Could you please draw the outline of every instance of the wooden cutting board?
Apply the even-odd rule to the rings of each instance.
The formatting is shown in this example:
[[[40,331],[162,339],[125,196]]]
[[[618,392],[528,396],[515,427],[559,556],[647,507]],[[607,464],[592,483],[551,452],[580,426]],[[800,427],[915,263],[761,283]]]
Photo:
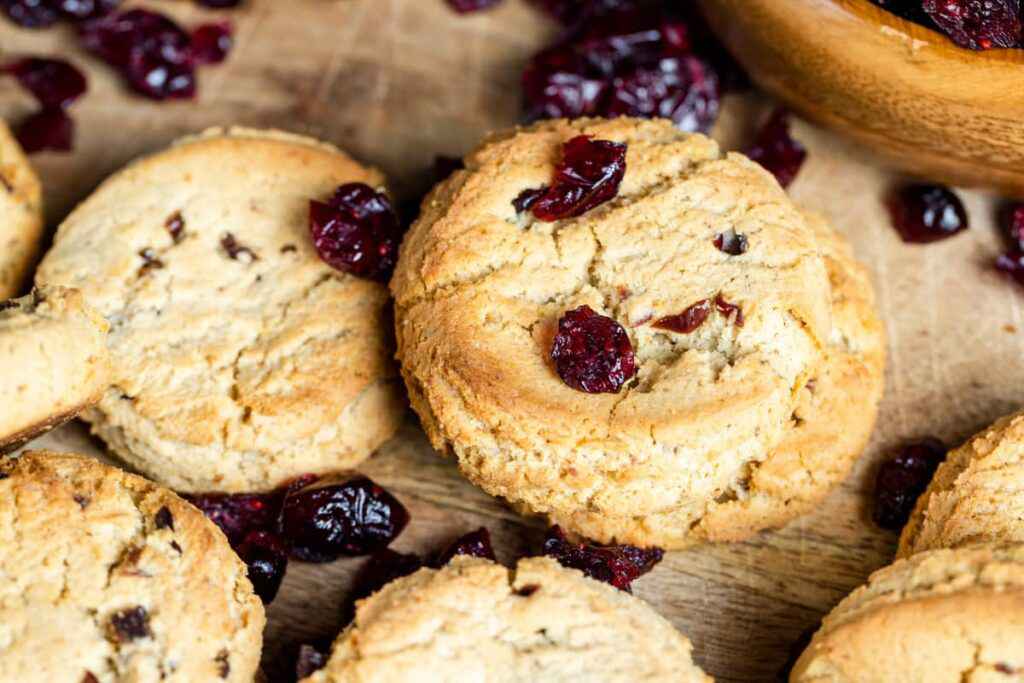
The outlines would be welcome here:
[[[1000,243],[994,220],[995,199],[963,191],[973,224],[968,234],[925,247],[903,245],[889,226],[879,198],[895,179],[850,145],[828,133],[798,123],[795,133],[809,148],[809,159],[791,191],[795,199],[832,217],[873,271],[890,342],[887,392],[871,446],[847,481],[813,515],[744,543],[670,553],[654,572],[637,583],[635,592],[691,637],[699,663],[720,681],[772,681],[789,656],[791,645],[845,594],[893,556],[895,537],[870,524],[871,479],[877,462],[905,439],[932,434],[953,444],[1024,402],[1022,292],[990,268]],[[79,51],[70,28],[31,33],[0,20],[0,63],[22,54],[61,55],[88,69],[91,91],[74,109],[79,131],[76,151],[71,155],[43,154],[34,158],[44,182],[49,224],[53,226],[105,176],[140,154],[158,149],[180,135],[214,125],[239,124],[287,129],[323,138],[384,169],[398,194],[411,197],[425,187],[435,154],[462,155],[487,131],[516,123],[519,112],[518,76],[527,57],[556,34],[557,27],[519,0],[475,16],[457,16],[440,0],[246,0],[246,7],[230,14],[238,28],[238,43],[227,65],[202,70],[200,99],[188,104],[155,104],[127,94],[110,71]],[[490,527],[500,556],[507,560],[534,547],[544,531],[462,480],[452,463],[434,455],[411,414],[402,430],[362,470],[398,495],[411,511],[412,521],[395,546],[400,550],[426,552],[479,525]],[[364,560],[354,559],[324,565],[292,564],[280,595],[270,608],[264,665],[270,674],[288,665],[286,651],[293,643],[332,637],[338,630],[352,575]],[[715,136],[729,148],[741,148],[770,104],[752,95],[730,99]],[[104,447],[74,423],[32,444],[101,455]],[[0,115],[14,123],[33,109],[31,101],[8,79],[0,79]],[[190,23],[215,15],[182,2],[147,2]]]

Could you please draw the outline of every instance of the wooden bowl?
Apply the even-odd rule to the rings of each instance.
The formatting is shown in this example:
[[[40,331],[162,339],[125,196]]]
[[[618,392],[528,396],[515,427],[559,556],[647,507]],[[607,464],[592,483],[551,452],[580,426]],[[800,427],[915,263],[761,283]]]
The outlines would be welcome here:
[[[1024,49],[973,51],[957,47],[946,36],[898,17],[864,0],[698,0],[712,27],[757,83],[805,117],[846,134],[905,172],[950,184],[985,186],[1024,197]]]

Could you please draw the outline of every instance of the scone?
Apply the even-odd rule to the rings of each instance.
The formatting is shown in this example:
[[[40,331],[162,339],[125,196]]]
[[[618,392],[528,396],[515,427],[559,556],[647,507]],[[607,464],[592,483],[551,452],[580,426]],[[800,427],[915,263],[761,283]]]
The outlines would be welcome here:
[[[223,534],[197,510],[171,492],[143,479],[80,456],[30,451],[19,458],[0,460],[0,647],[0,680],[21,683],[135,683],[221,681],[251,683],[257,670],[265,619],[262,605],[254,594],[243,564],[231,550]]]
[[[376,188],[384,181],[377,171],[364,168],[333,147],[291,134],[221,128],[180,142],[168,150],[136,162],[109,179],[63,222],[36,280],[76,287],[110,322],[114,381],[97,406],[83,415],[97,435],[128,464],[169,487],[186,492],[268,490],[298,475],[342,469],[358,464],[396,431],[404,411],[400,380],[393,364],[387,289],[382,284],[337,271],[319,258],[310,235],[310,201],[328,198],[341,183],[362,182]]]
[[[1024,543],[1024,413],[1017,413],[1001,419],[959,448],[951,451],[936,472],[926,492],[920,497],[900,539],[898,557],[906,557],[927,549],[948,548],[981,543]]]
[[[97,400],[110,384],[111,370],[107,342],[108,323],[97,312],[85,304],[79,292],[56,286],[39,288],[25,297],[0,302],[0,407],[0,453],[14,450],[28,440],[70,419]]]
[[[789,679],[792,683],[971,683],[1024,681],[1024,546],[1018,545],[999,548],[989,547],[928,550],[875,572],[864,585],[841,602],[824,620],[822,626],[796,664]]]
[[[466,159],[466,168],[432,191],[405,242],[391,286],[395,297],[398,353],[410,398],[435,448],[455,455],[464,474],[483,489],[575,533],[601,541],[676,548],[707,540],[736,540],[793,518],[820,500],[845,473],[868,439],[881,389],[883,333],[874,312],[870,281],[829,226],[797,209],[765,169],[739,155],[723,153],[712,139],[678,132],[669,122],[623,119],[551,121],[491,138]],[[524,198],[551,182],[566,143],[582,135],[626,144],[625,173],[615,197],[575,217],[549,222],[522,208]],[[613,320],[631,345],[635,375],[616,393],[585,393],[565,382],[553,362],[553,342],[568,314],[583,306]],[[836,438],[838,422],[850,428]]]
[[[652,609],[631,595],[586,577],[547,558],[524,558],[513,571],[487,560],[459,557],[440,570],[425,569],[393,582],[369,598],[358,603],[354,622],[337,638],[326,667],[305,679],[305,683],[378,683],[483,681],[494,683],[652,681],[707,682],[711,680],[692,662],[690,642]]]
[[[0,300],[16,296],[28,279],[29,271],[38,255],[40,241],[44,225],[42,211],[41,185],[24,154],[6,124],[0,119]]]

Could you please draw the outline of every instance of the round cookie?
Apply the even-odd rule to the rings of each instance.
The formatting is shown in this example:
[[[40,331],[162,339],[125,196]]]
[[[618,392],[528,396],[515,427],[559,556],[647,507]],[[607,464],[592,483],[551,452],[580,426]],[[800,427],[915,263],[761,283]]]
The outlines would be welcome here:
[[[1024,545],[996,548],[973,548],[929,550],[899,561],[874,573],[866,584],[849,595],[828,615],[789,676],[792,683],[866,683],[885,682],[972,683],[1019,681],[1024,679]]]
[[[111,367],[106,343],[108,327],[106,320],[86,304],[80,292],[57,286],[45,286],[22,298],[0,302],[0,369],[0,453],[13,450],[30,439],[72,418],[87,406],[96,402],[110,383]]]
[[[926,549],[949,548],[980,543],[1024,543],[1024,411],[1002,418],[959,448],[951,451],[936,472],[926,492],[920,497],[900,539],[898,557],[906,557]]]
[[[290,134],[219,128],[182,141],[163,152],[134,163],[109,179],[64,221],[36,279],[75,287],[111,322],[111,350],[115,365],[114,383],[95,408],[82,415],[110,448],[131,466],[180,492],[268,490],[298,475],[356,466],[396,431],[404,412],[400,381],[393,363],[387,288],[335,270],[319,259],[309,234],[309,201],[329,197],[340,183],[363,182],[377,188],[384,180],[377,171],[364,168],[333,147]]]
[[[543,681],[670,681],[701,683],[712,681],[692,662],[690,642],[652,609],[632,595],[585,577],[547,558],[526,558],[513,571],[490,561],[460,556],[440,570],[424,569],[393,582],[369,598],[358,603],[354,622],[337,638],[325,668],[304,679],[304,683],[371,683],[483,681],[509,683]]]
[[[5,123],[0,119],[0,300],[16,296],[28,278],[29,272],[37,256],[44,225],[42,211],[41,186],[26,157]]]
[[[0,680],[27,683],[65,681],[72,683],[137,683],[215,681],[251,683],[258,667],[265,616],[242,565],[222,534],[202,513],[166,489],[86,457],[29,451],[17,459],[0,460],[0,598]]]
[[[624,119],[550,121],[492,138],[466,159],[466,167],[434,190],[406,239],[391,286],[395,297],[398,352],[410,397],[435,448],[456,455],[463,473],[484,489],[573,532],[601,541],[679,548],[703,540],[739,539],[800,514],[825,494],[860,451],[873,420],[881,384],[882,332],[872,310],[870,283],[829,228],[799,211],[769,174],[743,156],[723,153],[710,138],[678,132],[669,122]],[[580,134],[627,144],[626,172],[616,198],[578,217],[549,224],[517,212],[512,203],[523,191],[549,184],[564,142]],[[550,362],[552,340],[560,315],[583,304],[618,321],[630,334],[638,375],[617,394],[585,394],[563,384]],[[745,322],[713,312],[693,334],[669,332],[651,323],[718,296],[740,307]],[[715,247],[716,236],[733,231],[747,236],[748,250],[733,256]],[[826,432],[839,414],[853,417],[851,433],[838,440]]]

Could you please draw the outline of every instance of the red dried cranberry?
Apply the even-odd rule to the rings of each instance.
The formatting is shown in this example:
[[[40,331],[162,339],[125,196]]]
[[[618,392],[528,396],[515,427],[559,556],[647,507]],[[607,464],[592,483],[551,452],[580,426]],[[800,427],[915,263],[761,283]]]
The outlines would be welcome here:
[[[928,243],[944,239],[968,228],[968,221],[966,212],[959,198],[946,187],[933,185],[910,185],[894,191],[887,200],[888,207],[893,225],[900,234],[903,241],[910,243]]]
[[[1007,237],[1012,247],[1019,251],[1024,251],[1024,202],[1009,205],[1005,208],[1004,213],[1003,220]]]
[[[543,554],[555,559],[564,566],[582,571],[587,576],[606,583],[627,592],[631,592],[631,584],[634,580],[647,573],[663,558],[664,552],[661,548],[650,548],[644,549],[628,545],[604,546],[570,542],[559,527],[555,526],[550,529],[543,545]]]
[[[22,59],[4,67],[2,71],[15,77],[23,87],[31,93],[43,107],[62,108],[68,107],[86,91],[87,87],[86,79],[83,73],[65,60],[33,57]]]
[[[223,62],[227,57],[234,43],[232,23],[226,21],[203,24],[193,30],[191,38],[192,44],[192,55],[195,64],[202,65],[217,64]]]
[[[532,0],[532,2],[563,24],[570,25],[576,24],[585,18],[606,11],[636,4],[638,0]]]
[[[885,529],[898,530],[905,525],[919,496],[925,491],[935,471],[945,458],[948,449],[940,442],[932,437],[907,445],[891,459],[882,464],[877,472],[875,492],[874,519],[877,525]]]
[[[609,85],[606,76],[594,72],[582,57],[573,49],[562,46],[557,46],[539,53],[531,60],[523,74],[522,81],[528,119],[532,120],[550,118],[577,118],[583,116],[598,116],[601,112]]]
[[[447,0],[448,4],[458,13],[469,13],[493,7],[497,5],[502,0]]]
[[[922,0],[922,7],[935,23],[959,46],[976,50],[1019,47],[1024,39],[1022,28],[1020,0]]]
[[[56,0],[56,4],[65,18],[72,21],[81,22],[107,15],[116,9],[121,4],[121,0]]]
[[[196,0],[200,5],[212,8],[233,8],[238,6],[241,4],[241,0]]]
[[[745,152],[747,156],[761,165],[774,175],[783,188],[788,187],[797,175],[807,156],[806,148],[792,137],[790,133],[789,112],[778,107],[772,114],[757,135],[753,143]]]
[[[280,525],[283,535],[292,543],[292,556],[301,560],[313,562],[328,562],[343,556],[355,556],[369,554],[387,546],[401,533],[409,519],[408,512],[394,496],[364,476],[356,475],[347,477],[335,477],[289,493],[285,498]]]
[[[733,319],[734,324],[738,327],[742,327],[745,321],[742,310],[739,306],[728,302],[719,294],[716,298],[714,303],[717,311],[724,317]]]
[[[431,566],[438,567],[446,565],[457,555],[463,555],[488,559],[494,561],[496,558],[488,529],[482,527],[458,538],[435,559]]]
[[[530,209],[535,217],[543,221],[553,221],[578,216],[614,198],[617,194],[626,169],[626,145],[604,140],[594,140],[582,134],[563,144],[563,159],[556,168],[554,181],[544,192],[530,203]]]
[[[711,300],[704,299],[690,306],[681,313],[661,318],[652,323],[653,327],[683,334],[689,334],[697,330],[707,319],[711,312]]]
[[[29,154],[45,150],[49,150],[66,152],[72,150],[74,135],[74,122],[62,108],[44,108],[21,122],[16,132],[16,137],[24,151]]]
[[[737,233],[733,230],[729,230],[725,232],[717,234],[713,241],[715,247],[725,253],[733,256],[737,256],[746,252],[749,246],[747,237],[743,234]]]
[[[423,567],[423,561],[417,555],[397,552],[389,548],[385,548],[373,554],[360,570],[355,579],[351,602],[368,597],[396,579],[413,574]]]
[[[612,79],[609,103],[604,114],[610,117],[629,116],[649,118],[656,117],[671,119],[681,130],[707,132],[718,118],[721,93],[717,75],[705,61],[693,55],[663,56],[656,64],[644,67],[639,66]]]
[[[387,195],[360,182],[341,185],[330,200],[323,202],[314,200],[310,202],[310,228],[315,248],[322,259],[334,268],[363,278],[386,282],[394,268],[401,239],[401,230],[398,218]]]
[[[922,0],[870,0],[875,4],[883,8],[896,15],[929,28],[939,29],[924,10],[922,6]]]
[[[44,28],[55,24],[60,18],[60,13],[51,0],[0,0],[0,6],[11,21],[20,26],[27,28]]]
[[[268,531],[276,528],[285,496],[290,490],[304,487],[317,480],[316,475],[303,475],[286,486],[268,493],[226,494],[222,493],[196,494],[185,495],[186,500],[199,509],[224,532],[232,546],[235,547],[254,531]]]
[[[636,374],[635,358],[631,342],[623,327],[615,320],[597,313],[585,305],[566,312],[559,321],[558,331],[554,339],[551,356],[558,374],[569,387],[588,393],[617,393],[626,382]]]
[[[148,611],[142,605],[118,611],[111,616],[109,624],[109,632],[113,640],[122,643],[128,642],[142,638],[146,638],[152,635],[150,628]]]
[[[265,605],[271,603],[277,594],[287,569],[288,557],[287,545],[278,535],[267,531],[254,531],[249,533],[237,548],[237,553],[248,569],[248,577],[256,593]]]

